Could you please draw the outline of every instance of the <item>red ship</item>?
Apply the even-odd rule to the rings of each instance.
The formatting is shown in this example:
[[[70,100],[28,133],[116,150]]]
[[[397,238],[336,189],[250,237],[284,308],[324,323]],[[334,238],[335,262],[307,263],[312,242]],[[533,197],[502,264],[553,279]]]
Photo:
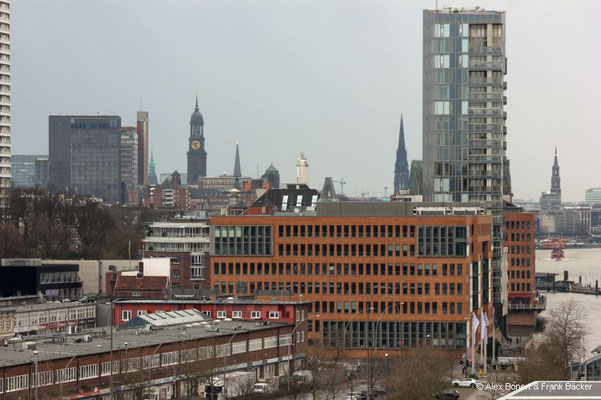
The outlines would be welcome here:
[[[560,261],[564,259],[565,257],[563,249],[560,247],[554,247],[551,254],[551,259],[553,260]]]

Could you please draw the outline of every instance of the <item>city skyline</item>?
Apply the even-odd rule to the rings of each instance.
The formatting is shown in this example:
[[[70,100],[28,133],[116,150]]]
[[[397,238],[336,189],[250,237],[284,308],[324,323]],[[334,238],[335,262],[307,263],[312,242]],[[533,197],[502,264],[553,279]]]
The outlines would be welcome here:
[[[206,120],[206,135],[212,154],[207,163],[207,176],[231,170],[231,146],[238,140],[243,148],[242,161],[250,175],[261,175],[272,161],[280,171],[283,182],[294,182],[297,153],[305,152],[311,161],[311,187],[320,188],[326,175],[347,180],[345,191],[351,195],[362,192],[383,196],[384,186],[391,187],[399,118],[403,113],[409,161],[421,158],[421,10],[435,4],[368,4],[319,3],[321,13],[315,14],[309,3],[286,8],[272,2],[253,4],[179,2],[166,9],[158,2],[130,2],[126,4],[110,1],[96,5],[64,0],[60,8],[39,1],[13,3],[13,154],[47,153],[48,115],[113,111],[122,117],[125,125],[133,125],[142,99],[142,109],[149,111],[150,143],[161,171],[185,171],[190,105],[194,98],[194,87],[199,86],[199,107]],[[600,185],[598,174],[600,159],[594,155],[601,142],[593,120],[601,91],[601,79],[593,72],[601,67],[601,55],[585,52],[599,42],[597,22],[601,4],[582,1],[568,4],[541,2],[452,2],[445,6],[478,6],[507,12],[508,98],[508,156],[511,161],[513,191],[517,199],[535,199],[549,187],[549,156],[556,144],[562,163],[562,194],[566,201],[584,200],[585,189]],[[101,10],[110,12],[117,28],[108,33],[84,16]],[[588,59],[578,68],[583,81],[557,79],[575,59]],[[156,33],[154,22],[163,12],[181,19],[178,24]],[[531,67],[545,56],[551,61],[535,70]],[[570,27],[570,36],[558,31],[559,22]],[[94,53],[81,50],[85,43],[93,44]],[[577,104],[566,100],[577,96],[586,100]],[[48,45],[48,40],[62,43],[59,49]],[[570,37],[579,37],[578,46],[571,45]],[[575,139],[585,146],[569,146]],[[31,25],[17,22],[32,18]],[[538,29],[531,29],[530,22],[536,21]],[[61,89],[61,98],[51,95]],[[157,58],[156,47],[164,54]],[[306,22],[313,28],[306,32]]]

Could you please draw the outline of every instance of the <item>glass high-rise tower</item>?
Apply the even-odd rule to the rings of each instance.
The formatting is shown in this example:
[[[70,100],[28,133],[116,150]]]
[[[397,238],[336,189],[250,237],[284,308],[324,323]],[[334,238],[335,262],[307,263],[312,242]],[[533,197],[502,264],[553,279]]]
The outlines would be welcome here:
[[[486,205],[487,212],[493,215],[493,297],[496,304],[506,303],[506,287],[503,283],[502,237],[504,169],[506,144],[505,81],[506,68],[505,43],[505,12],[489,11],[477,7],[456,9],[424,10],[423,19],[423,191],[425,201],[452,202],[480,202]]]
[[[10,23],[10,0],[0,0],[0,212],[6,204],[8,197],[8,192],[11,185],[11,130],[10,117],[11,113],[10,106]]]

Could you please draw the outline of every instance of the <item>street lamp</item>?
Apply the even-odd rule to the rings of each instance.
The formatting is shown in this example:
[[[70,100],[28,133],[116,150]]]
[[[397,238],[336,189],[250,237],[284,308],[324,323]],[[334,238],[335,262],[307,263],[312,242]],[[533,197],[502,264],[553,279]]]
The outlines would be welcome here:
[[[225,400],[226,399],[227,400],[227,395],[225,379],[226,373],[226,364],[228,353],[232,352],[231,351],[231,343],[234,338],[237,334],[242,332],[242,330],[236,330],[235,332],[229,340],[227,344],[227,347],[226,352],[223,357],[224,360],[223,365],[222,392]]]
[[[353,315],[345,324],[343,330],[343,349],[347,348],[346,347],[346,331],[348,327],[355,317],[362,314],[368,314],[370,313],[366,311],[371,311],[375,308],[371,307],[370,307],[366,309],[358,312]]]
[[[39,381],[38,372],[38,357],[39,351],[35,350],[33,351],[34,371],[34,400],[38,400],[38,379]]]
[[[288,347],[288,380],[287,378],[288,384],[288,392],[290,392],[290,387],[291,373],[290,375],[291,367],[291,349],[292,343],[294,339],[296,329],[300,326],[300,324],[304,322],[304,320],[298,322],[291,332],[290,337],[290,341]]]

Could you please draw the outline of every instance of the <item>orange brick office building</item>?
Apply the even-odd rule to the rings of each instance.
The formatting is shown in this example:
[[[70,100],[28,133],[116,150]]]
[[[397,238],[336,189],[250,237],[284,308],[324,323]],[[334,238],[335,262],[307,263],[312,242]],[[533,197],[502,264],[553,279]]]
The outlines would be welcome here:
[[[277,295],[288,292],[310,302],[309,317],[309,339],[327,344],[341,344],[348,349],[380,348],[399,349],[424,345],[465,351],[468,345],[470,313],[485,310],[492,321],[491,216],[482,215],[482,209],[474,205],[464,204],[454,207],[447,204],[410,203],[324,202],[289,212],[274,211],[273,215],[219,216],[211,220],[212,241],[210,275],[211,284],[221,295],[243,295],[267,293]]]
[[[510,305],[530,305],[535,298],[535,247],[534,243],[535,231],[534,214],[530,213],[516,212],[507,212],[505,215],[505,225],[506,239],[505,244],[508,249],[508,297]]]

